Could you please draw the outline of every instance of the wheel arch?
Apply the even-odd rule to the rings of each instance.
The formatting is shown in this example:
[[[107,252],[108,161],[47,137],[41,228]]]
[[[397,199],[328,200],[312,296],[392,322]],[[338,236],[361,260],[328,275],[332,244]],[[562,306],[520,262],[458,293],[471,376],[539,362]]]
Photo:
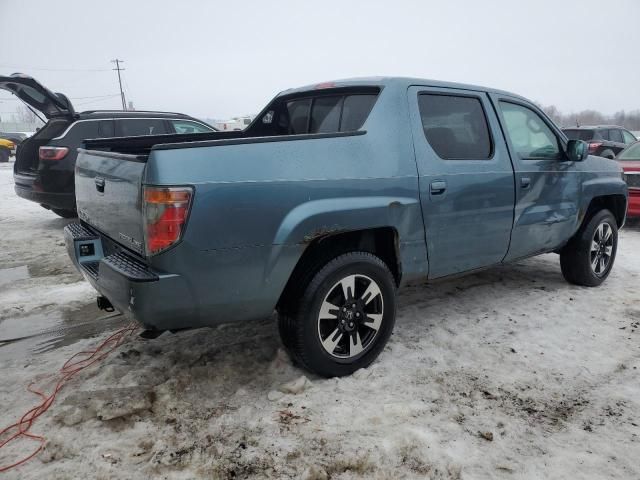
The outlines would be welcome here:
[[[387,266],[394,277],[396,286],[400,285],[402,277],[402,266],[400,258],[399,233],[394,226],[384,226],[372,228],[337,232],[326,232],[308,241],[306,247],[294,268],[278,300],[276,308],[286,308],[290,301],[300,295],[313,276],[321,267],[332,259],[342,254],[355,251],[364,251],[378,256]]]
[[[617,227],[620,228],[624,225],[626,216],[627,206],[627,196],[621,193],[617,193],[615,194],[600,195],[592,198],[585,211],[585,214],[581,223],[581,226],[590,220],[594,214],[604,209],[610,210],[616,219]]]

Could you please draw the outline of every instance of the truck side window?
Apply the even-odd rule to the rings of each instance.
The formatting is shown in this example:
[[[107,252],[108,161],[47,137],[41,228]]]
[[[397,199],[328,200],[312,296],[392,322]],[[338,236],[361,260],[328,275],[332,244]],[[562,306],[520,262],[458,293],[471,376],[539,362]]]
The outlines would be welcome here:
[[[558,140],[556,136],[552,130],[538,114],[529,108],[515,103],[500,101],[500,106],[504,120],[507,133],[513,147],[521,159],[556,159],[560,158],[560,150]]]
[[[475,97],[425,93],[420,93],[418,100],[419,110],[425,135],[430,145],[439,157],[447,160],[480,159],[489,159],[492,155],[492,144],[485,114],[480,100]]]

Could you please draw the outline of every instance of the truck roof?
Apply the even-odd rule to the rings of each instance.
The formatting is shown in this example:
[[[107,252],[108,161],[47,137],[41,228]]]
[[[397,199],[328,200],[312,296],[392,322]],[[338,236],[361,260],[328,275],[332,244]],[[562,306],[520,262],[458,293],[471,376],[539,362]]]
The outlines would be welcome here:
[[[480,86],[460,83],[408,77],[395,77],[373,76],[371,77],[359,77],[329,81],[288,89],[279,93],[279,95],[287,95],[300,92],[325,88],[330,88],[366,86],[381,86],[379,87],[392,86],[401,88],[403,87],[407,88],[414,85],[426,86],[430,86],[438,88],[445,88],[480,91],[501,94],[526,100],[524,97],[507,91]]]
[[[147,118],[152,117],[156,118],[160,117],[173,118],[187,118],[191,119],[194,118],[185,114],[172,112],[152,111],[133,111],[111,110],[91,110],[78,113],[82,119],[90,118],[100,119],[103,118],[112,118],[116,117],[121,118]]]

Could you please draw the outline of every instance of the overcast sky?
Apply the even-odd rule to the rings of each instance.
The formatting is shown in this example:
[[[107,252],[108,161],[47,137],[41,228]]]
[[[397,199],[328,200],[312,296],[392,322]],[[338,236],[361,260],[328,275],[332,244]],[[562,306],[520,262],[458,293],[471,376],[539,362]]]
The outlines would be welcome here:
[[[332,1],[275,0],[179,1],[133,1],[0,0],[0,74],[19,72],[31,75],[53,90],[68,94],[78,110],[119,107],[117,77],[109,60],[124,59],[125,94],[138,109],[179,111],[199,117],[224,118],[258,111],[276,93],[287,88],[331,79],[376,75],[411,76],[484,85],[508,90],[548,105],[553,104],[566,113],[591,108],[606,112],[640,109],[640,0],[544,0]],[[13,111],[17,104],[0,92],[0,112]]]

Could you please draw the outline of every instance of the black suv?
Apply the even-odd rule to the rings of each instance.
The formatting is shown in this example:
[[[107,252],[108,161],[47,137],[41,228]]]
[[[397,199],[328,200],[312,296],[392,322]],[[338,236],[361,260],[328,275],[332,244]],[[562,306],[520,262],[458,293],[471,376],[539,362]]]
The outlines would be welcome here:
[[[48,121],[37,133],[22,142],[18,147],[14,169],[15,192],[21,197],[36,202],[65,218],[76,216],[74,170],[78,149],[86,139],[110,137],[213,132],[215,128],[201,121],[180,113],[156,112],[95,110],[76,113],[70,101],[62,94],[52,92],[30,77],[20,74],[0,77],[0,88],[10,91],[34,109],[43,113]]]
[[[603,126],[586,126],[571,128],[566,128],[562,130],[570,140],[582,140],[588,143],[589,147],[589,154],[603,157],[613,159],[616,155],[630,144],[637,141],[634,135],[627,130],[618,126],[605,125]]]

